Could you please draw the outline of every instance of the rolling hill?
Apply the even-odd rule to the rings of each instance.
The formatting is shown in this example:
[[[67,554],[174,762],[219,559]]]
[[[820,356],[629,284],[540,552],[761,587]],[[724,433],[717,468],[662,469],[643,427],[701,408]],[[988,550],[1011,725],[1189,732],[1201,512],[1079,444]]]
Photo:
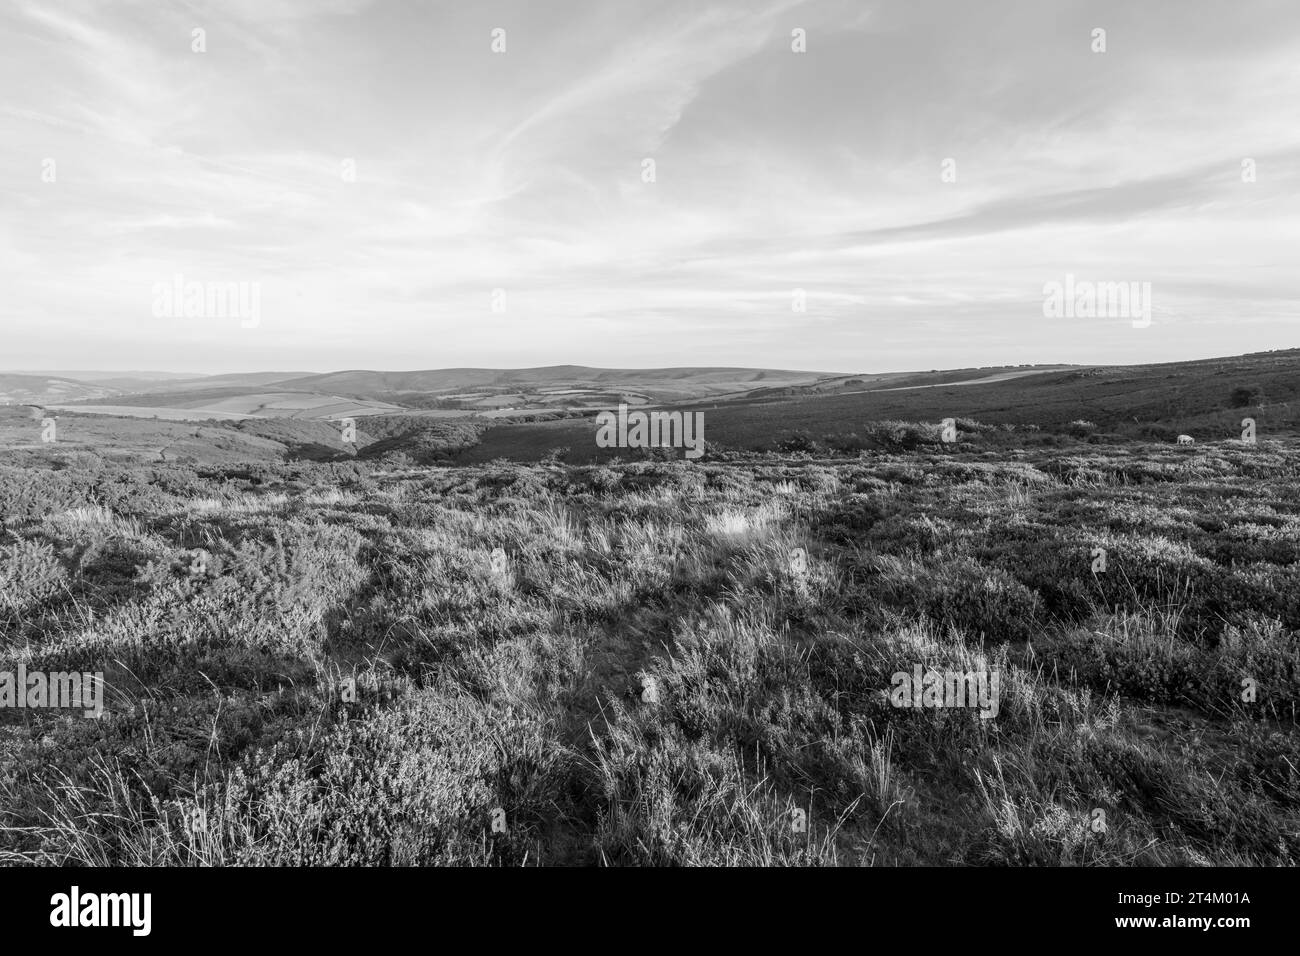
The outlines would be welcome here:
[[[945,418],[970,419],[990,425],[1031,426],[1049,431],[1065,431],[1072,422],[1086,420],[1115,439],[1140,438],[1167,440],[1184,431],[1204,441],[1238,436],[1243,417],[1255,418],[1261,435],[1289,435],[1300,431],[1300,349],[1224,358],[1139,366],[1050,367],[1042,370],[971,369],[958,379],[950,372],[916,373],[829,393],[796,389],[755,393],[729,401],[677,403],[672,408],[704,412],[706,440],[723,447],[745,450],[770,449],[799,432],[820,439],[827,435],[851,435],[873,421],[937,422]],[[593,418],[549,422],[500,424],[484,433],[481,442],[458,459],[469,464],[501,457],[536,461],[555,448],[569,448],[569,461],[589,461],[629,455],[627,449],[596,449]]]
[[[275,372],[231,374],[154,382],[131,393],[85,387],[71,399],[51,389],[28,389],[21,400],[42,402],[54,408],[90,413],[183,420],[289,417],[329,420],[346,417],[414,411],[434,417],[482,415],[492,417],[589,410],[623,402],[641,404],[743,396],[759,389],[797,389],[830,379],[825,373],[739,368],[598,369],[575,365],[525,369],[451,369],[395,372],[359,370],[307,375]]]
[[[353,454],[337,442],[338,420],[347,416],[376,422],[359,426],[361,447],[370,428],[386,452],[402,453],[408,444],[417,460],[428,460],[429,448],[445,452],[446,419],[472,424],[475,441],[456,441],[453,459],[468,464],[499,458],[537,461],[556,448],[568,448],[570,461],[604,460],[629,450],[594,448],[594,414],[623,402],[643,407],[705,412],[706,440],[720,448],[752,452],[782,447],[794,439],[828,449],[871,448],[862,438],[881,422],[935,423],[949,417],[1013,429],[1019,441],[1027,428],[1057,434],[1083,431],[1102,441],[1169,440],[1184,431],[1202,441],[1233,438],[1245,417],[1255,418],[1261,437],[1300,431],[1300,349],[1231,357],[1138,366],[1014,366],[919,372],[839,374],[739,368],[606,369],[576,366],[517,369],[451,369],[397,372],[354,370],[281,379],[282,373],[237,374],[156,383],[157,391],[121,395],[103,387],[50,376],[0,375],[9,403],[34,403],[79,418],[59,425],[68,438],[84,431],[88,448],[106,444],[114,429],[144,438],[136,446],[164,448],[178,439],[162,422],[209,422],[215,430],[185,433],[186,454],[202,459],[204,440],[232,427],[246,433],[259,422],[301,423],[302,428],[277,425],[277,449],[259,448],[256,454],[293,458],[310,448],[312,457]],[[124,423],[129,419],[158,419],[157,433]],[[103,426],[89,427],[90,418],[103,418]],[[18,429],[30,441],[30,424]],[[401,418],[399,429],[382,423]]]
[[[0,404],[44,404],[48,402],[63,401],[96,400],[110,397],[117,394],[116,389],[51,375],[16,373],[0,373]]]
[[[562,365],[520,369],[461,368],[397,372],[350,370],[311,376],[279,382],[283,387],[350,395],[369,395],[378,393],[437,392],[452,389],[554,387],[567,385],[629,389],[673,396],[687,394],[712,394],[764,387],[808,384],[830,377],[832,373],[786,370],[714,367],[696,367],[637,369],[617,369]]]

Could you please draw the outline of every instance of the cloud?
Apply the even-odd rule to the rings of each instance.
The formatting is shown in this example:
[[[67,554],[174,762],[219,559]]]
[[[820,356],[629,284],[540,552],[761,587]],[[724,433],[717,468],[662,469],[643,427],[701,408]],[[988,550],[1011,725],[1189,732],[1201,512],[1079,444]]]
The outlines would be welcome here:
[[[1250,324],[1254,347],[1293,345],[1287,308],[1300,294],[1290,258],[1297,230],[1300,135],[1290,116],[1300,90],[1300,7],[1249,0],[1227,7],[1194,0],[1178,19],[1135,4],[997,0],[988,4],[643,0],[617,4],[578,0],[561,8],[509,0],[470,5],[351,0],[129,0],[116,4],[21,0],[0,10],[0,167],[12,172],[0,197],[0,261],[13,349],[41,366],[223,367],[492,365],[525,354],[529,364],[580,362],[625,365],[696,363],[892,368],[1103,356],[1158,358],[1243,351],[1239,330]],[[1041,283],[1064,272],[1154,281],[1164,321],[1186,335],[1121,339],[1112,327],[1062,329],[1041,321]],[[175,275],[263,282],[266,320],[256,331],[152,322],[141,291]],[[1090,52],[1091,28],[1107,25],[1109,52]],[[504,317],[487,309],[493,288],[510,293]],[[491,52],[490,29],[508,29],[508,53]],[[791,289],[807,290],[808,312],[790,310]],[[207,53],[190,49],[193,28],[207,29]],[[792,29],[807,31],[807,53],[791,51]],[[1242,159],[1255,160],[1256,182],[1242,181]],[[940,180],[944,159],[955,160],[956,182]],[[57,181],[42,180],[43,161],[57,161]],[[654,182],[641,176],[645,158],[656,161]]]

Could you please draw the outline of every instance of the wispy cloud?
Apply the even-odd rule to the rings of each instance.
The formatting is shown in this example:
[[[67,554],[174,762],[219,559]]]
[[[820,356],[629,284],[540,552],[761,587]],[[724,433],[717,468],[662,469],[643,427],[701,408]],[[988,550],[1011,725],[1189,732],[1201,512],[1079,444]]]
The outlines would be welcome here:
[[[1300,133],[1292,114],[1300,92],[1300,7],[1263,0],[1188,0],[1177,12],[1112,0],[881,3],[720,1],[414,4],[392,0],[18,1],[0,8],[0,306],[9,365],[193,369],[585,363],[619,365],[713,364],[878,369],[1032,361],[1160,360],[1294,345],[1300,282],[1293,265],[1300,224]],[[1068,271],[1103,279],[1152,281],[1157,322],[1141,331],[1122,323],[1054,323],[1042,317],[1041,285]],[[150,314],[151,286],[176,276],[262,283],[262,324],[160,320]],[[1092,30],[1107,30],[1107,52],[1092,52]],[[507,52],[491,51],[492,29],[506,30]],[[495,289],[506,291],[506,312],[491,311]],[[805,290],[807,311],[792,309],[793,289]],[[793,31],[803,31],[807,52],[793,52]]]

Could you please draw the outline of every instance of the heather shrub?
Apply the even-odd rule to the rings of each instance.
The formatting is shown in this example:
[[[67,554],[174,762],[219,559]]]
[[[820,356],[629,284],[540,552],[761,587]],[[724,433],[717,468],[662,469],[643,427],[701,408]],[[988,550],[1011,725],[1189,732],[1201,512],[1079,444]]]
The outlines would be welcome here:
[[[67,573],[50,543],[33,540],[21,540],[0,548],[0,608],[7,614],[30,610],[57,594],[66,587]]]
[[[0,466],[0,501],[8,502],[0,551],[0,652],[33,668],[104,670],[109,712],[99,722],[35,711],[0,710],[0,857],[21,864],[600,864],[1159,865],[1216,862],[1294,866],[1300,829],[1295,722],[1300,594],[1296,528],[1300,473],[1280,450],[1121,446],[1079,452],[1078,440],[1008,449],[1013,431],[960,421],[965,444],[940,447],[937,423],[851,423],[866,454],[840,463],[735,454],[703,461],[383,468],[381,458],[224,466]],[[969,708],[903,708],[890,698],[892,674],[917,667],[1000,673],[999,713],[987,720]],[[412,463],[409,421],[375,425],[388,453]],[[1115,824],[1103,835],[1085,824],[1099,806]]]

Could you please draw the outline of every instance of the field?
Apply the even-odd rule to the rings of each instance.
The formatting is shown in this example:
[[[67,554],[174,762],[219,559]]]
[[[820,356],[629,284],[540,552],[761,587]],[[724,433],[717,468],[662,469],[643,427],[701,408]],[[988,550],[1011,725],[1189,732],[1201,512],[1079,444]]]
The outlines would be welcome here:
[[[102,372],[85,381],[67,377],[73,373],[44,376],[0,373],[0,402],[20,403],[85,414],[195,421],[238,420],[247,417],[329,420],[372,415],[413,413],[492,418],[598,409],[622,402],[635,405],[708,398],[712,400],[742,397],[757,391],[796,390],[836,383],[840,379],[826,373],[742,368],[601,369],[578,366],[557,366],[532,369],[449,369],[403,372],[352,371],[321,374],[260,373],[205,376],[198,379],[107,377]]]
[[[698,462],[417,464],[402,427],[369,437],[375,455],[329,461],[282,460],[300,439],[243,433],[239,426],[188,426],[194,448],[236,438],[265,460],[119,461],[69,445],[30,449],[1,466],[0,670],[103,672],[106,713],[0,708],[0,860],[15,864],[630,865],[757,864],[1296,865],[1300,848],[1300,441],[1263,433],[1255,446],[1225,437],[1187,450],[1135,437],[1092,444],[1084,427],[1045,434],[964,421],[959,443],[941,446],[928,423],[834,424],[822,415],[814,437],[765,453],[726,448]],[[897,706],[894,678],[931,669],[1000,674],[997,711]],[[854,430],[863,447],[834,449],[822,434]]]
[[[89,414],[196,421],[213,420],[239,420],[251,417],[276,418],[329,419],[401,412],[404,408],[389,403],[364,401],[307,392],[275,392],[230,389],[203,393],[196,399],[193,393],[172,393],[164,396],[142,395],[128,397],[120,406],[91,403],[65,404],[48,404],[49,409]]]

